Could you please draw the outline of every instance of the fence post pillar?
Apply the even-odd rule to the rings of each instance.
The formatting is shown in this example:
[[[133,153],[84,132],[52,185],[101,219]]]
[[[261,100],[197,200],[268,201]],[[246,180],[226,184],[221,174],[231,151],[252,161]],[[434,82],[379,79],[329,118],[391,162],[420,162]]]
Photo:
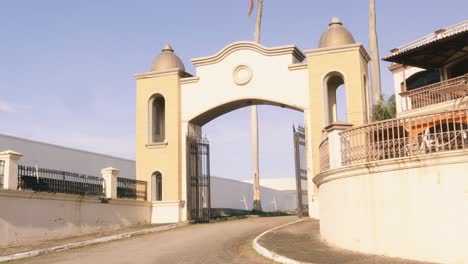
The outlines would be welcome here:
[[[109,167],[101,170],[101,173],[104,180],[104,187],[106,198],[117,198],[117,177],[120,171],[115,168]]]
[[[4,167],[3,188],[5,189],[16,190],[18,186],[18,162],[19,160],[23,155],[17,152],[10,150],[5,150],[7,151],[0,152],[0,160],[4,161]]]
[[[342,151],[341,138],[339,133],[348,129],[352,127],[352,124],[339,122],[335,122],[324,128],[326,132],[328,137],[329,151],[329,157],[330,169],[334,169],[342,167]]]
[[[343,166],[341,165],[342,161],[341,142],[341,141],[338,133],[342,131],[334,130],[334,131],[330,131],[328,134],[329,147],[330,165],[330,169],[334,169]]]

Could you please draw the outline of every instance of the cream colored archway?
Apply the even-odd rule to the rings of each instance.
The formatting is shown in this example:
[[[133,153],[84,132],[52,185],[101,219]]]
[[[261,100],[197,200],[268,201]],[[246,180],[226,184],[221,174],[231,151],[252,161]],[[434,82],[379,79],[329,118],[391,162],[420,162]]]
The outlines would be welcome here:
[[[137,152],[136,156],[137,178],[148,181],[151,189],[151,174],[157,170],[164,176],[163,193],[163,201],[153,201],[152,222],[178,222],[187,220],[186,145],[186,136],[190,134],[201,135],[203,125],[221,115],[236,109],[253,104],[265,104],[285,107],[304,112],[304,123],[306,132],[307,164],[309,190],[314,190],[312,179],[317,172],[318,145],[315,139],[324,126],[323,118],[324,114],[322,102],[322,82],[325,75],[317,77],[316,70],[339,71],[350,81],[346,83],[347,94],[352,94],[358,89],[362,89],[361,76],[366,69],[358,70],[358,83],[348,75],[355,74],[350,69],[361,68],[360,54],[365,53],[360,43],[343,51],[332,50],[321,48],[304,53],[293,45],[269,48],[253,42],[237,42],[227,46],[215,55],[191,60],[196,72],[194,77],[184,71],[180,61],[169,46],[165,48],[160,56],[155,61],[151,72],[136,75],[137,83]],[[165,100],[165,140],[161,142],[149,142],[147,133],[153,121],[148,115],[148,101],[156,94],[163,96]],[[310,216],[317,218],[317,202],[314,198],[315,192],[309,191]],[[322,65],[315,64],[323,57],[317,55],[317,50],[326,55],[333,52],[332,60]],[[335,61],[346,64],[348,68],[334,68]],[[355,104],[348,104],[351,108],[347,115],[354,117]],[[305,63],[306,54],[317,57]],[[338,57],[345,54],[345,59]],[[361,113],[366,111],[360,108]]]

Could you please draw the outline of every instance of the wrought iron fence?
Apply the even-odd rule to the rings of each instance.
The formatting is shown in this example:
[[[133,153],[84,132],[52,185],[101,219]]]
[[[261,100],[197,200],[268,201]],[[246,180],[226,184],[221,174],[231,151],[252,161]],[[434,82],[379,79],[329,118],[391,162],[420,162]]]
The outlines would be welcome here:
[[[121,198],[139,200],[147,200],[147,182],[145,181],[117,177],[117,198]]]
[[[425,86],[406,92],[401,93],[402,99],[406,110],[416,109],[439,103],[453,100],[465,97],[468,93],[468,74],[437,83]]]
[[[4,188],[3,187],[4,179],[4,161],[0,160],[0,189]]]
[[[19,165],[18,168],[18,189],[23,190],[30,190],[39,192],[60,193],[87,196],[103,196],[103,179],[100,177],[86,175],[78,173],[29,166]]]
[[[210,222],[211,202],[210,175],[210,147],[208,139],[194,136],[189,136],[186,138],[187,154],[187,178],[190,184],[187,186],[188,196],[188,204],[189,220],[196,222]]]
[[[308,203],[307,184],[303,184],[307,182],[307,171],[306,152],[305,131],[304,127],[300,125],[296,127],[297,126],[293,126],[294,151],[295,161],[296,187],[297,213],[299,217],[304,217],[302,216],[308,215]]]
[[[380,160],[414,156],[468,148],[468,109],[461,109],[459,110],[442,112],[411,117],[393,119],[374,123],[350,129],[340,133],[342,152],[342,165],[348,165]]]

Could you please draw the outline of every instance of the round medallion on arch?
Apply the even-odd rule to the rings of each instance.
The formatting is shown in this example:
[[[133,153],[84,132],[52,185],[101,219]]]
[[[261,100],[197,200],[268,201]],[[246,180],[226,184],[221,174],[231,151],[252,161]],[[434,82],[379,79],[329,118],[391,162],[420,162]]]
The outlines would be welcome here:
[[[248,84],[251,80],[253,76],[252,70],[246,65],[240,65],[236,67],[233,72],[233,78],[234,82],[238,85],[244,85]]]

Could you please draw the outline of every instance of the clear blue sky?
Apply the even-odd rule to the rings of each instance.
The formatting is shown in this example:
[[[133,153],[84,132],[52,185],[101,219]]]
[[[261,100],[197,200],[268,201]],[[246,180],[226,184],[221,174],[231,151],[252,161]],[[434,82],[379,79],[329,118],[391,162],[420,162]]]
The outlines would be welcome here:
[[[214,54],[230,42],[253,39],[254,17],[246,19],[249,0],[162,1],[92,0],[69,1],[57,0],[0,1],[0,133],[12,135],[134,159],[135,109],[135,81],[132,74],[147,71],[153,60],[165,43],[170,42],[185,64],[188,72],[195,73],[190,58]],[[267,46],[294,44],[304,50],[316,47],[321,34],[326,28],[331,17],[338,16],[357,40],[367,46],[367,0],[341,0],[331,1],[293,0],[289,1],[265,0],[262,43]],[[429,1],[425,0],[377,0],[378,26],[381,56],[388,55],[389,50],[443,27],[467,20],[468,3],[464,0]],[[240,109],[208,123],[204,130],[212,142],[212,171],[215,175],[238,179],[249,178],[251,169],[249,109]],[[291,125],[302,121],[302,113],[263,105],[259,108],[260,128],[260,177],[284,177],[293,175],[292,142]],[[391,95],[393,82],[386,63],[382,63],[384,94]]]

